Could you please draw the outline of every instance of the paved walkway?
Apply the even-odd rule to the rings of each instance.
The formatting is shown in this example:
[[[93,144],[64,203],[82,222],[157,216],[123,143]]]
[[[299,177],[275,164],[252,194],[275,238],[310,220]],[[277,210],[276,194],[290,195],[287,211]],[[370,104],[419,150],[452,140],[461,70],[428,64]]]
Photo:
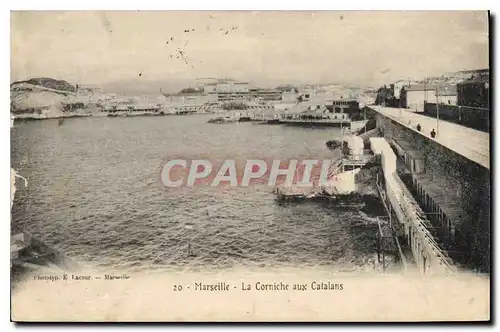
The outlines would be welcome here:
[[[397,122],[416,131],[416,127],[418,123],[422,126],[420,134],[431,139],[430,132],[434,129],[439,133],[434,140],[440,144],[490,170],[489,132],[487,133],[442,120],[439,121],[439,132],[437,126],[437,119],[426,116],[404,109],[375,106],[368,106],[383,115],[388,117]]]

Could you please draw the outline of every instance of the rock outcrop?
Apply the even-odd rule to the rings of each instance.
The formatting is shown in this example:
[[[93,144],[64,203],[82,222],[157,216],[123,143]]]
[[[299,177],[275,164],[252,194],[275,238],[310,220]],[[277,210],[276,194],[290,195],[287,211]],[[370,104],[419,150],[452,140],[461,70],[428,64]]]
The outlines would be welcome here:
[[[28,80],[15,82],[11,84],[11,88],[24,84],[28,84],[58,91],[76,93],[77,88],[68,82],[63,80],[58,80],[50,78],[33,78]]]
[[[65,105],[70,105],[74,103],[76,98],[76,87],[65,81],[46,78],[34,78],[29,80],[16,82],[12,83],[10,87],[11,91],[11,112],[17,117],[50,118],[63,116]]]

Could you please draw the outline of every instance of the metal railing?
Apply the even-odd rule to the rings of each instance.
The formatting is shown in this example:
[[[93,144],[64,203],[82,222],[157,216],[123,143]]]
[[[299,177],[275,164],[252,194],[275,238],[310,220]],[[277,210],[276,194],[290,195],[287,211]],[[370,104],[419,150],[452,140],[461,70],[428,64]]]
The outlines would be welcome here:
[[[416,202],[414,203],[413,197],[400,178],[395,174],[391,174],[393,175],[386,179],[386,185],[396,187],[395,189],[394,195],[396,202],[406,218],[405,218],[414,228],[421,241],[422,246],[426,247],[426,251],[433,254],[439,264],[443,266],[448,270],[455,270],[450,258],[445,254],[436,241],[434,237],[430,232],[433,228],[429,220],[427,220],[424,213],[419,212],[420,208]]]
[[[406,186],[396,173],[394,168],[389,167],[393,164],[383,164],[383,171],[385,183],[385,189],[387,198],[400,222],[405,226],[407,234],[409,232],[408,228],[410,227],[414,230],[417,243],[431,257],[423,256],[429,259],[429,266],[432,268],[437,266],[442,268],[446,271],[455,271],[455,268],[451,262],[451,260],[443,251],[435,239],[431,232],[433,229],[432,225]],[[427,268],[427,265],[421,265],[422,253],[416,251],[412,244],[412,251],[419,267]],[[381,146],[380,154],[391,154],[395,156],[394,152],[386,141],[387,146]],[[412,240],[414,235],[412,234]]]

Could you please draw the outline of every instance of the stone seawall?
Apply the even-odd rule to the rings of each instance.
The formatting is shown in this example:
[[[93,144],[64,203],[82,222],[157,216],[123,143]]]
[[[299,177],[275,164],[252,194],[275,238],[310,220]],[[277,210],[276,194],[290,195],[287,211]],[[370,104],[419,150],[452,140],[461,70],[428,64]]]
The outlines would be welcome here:
[[[490,171],[413,130],[379,114],[375,114],[378,127],[385,138],[392,140],[411,153],[418,154],[422,158],[424,166],[422,171],[412,175],[416,180],[425,183],[424,187],[433,201],[444,211],[449,211],[449,215],[442,218],[450,221],[451,227],[445,231],[450,245],[448,250],[466,266],[490,272]],[[435,227],[442,228],[441,217],[435,217],[429,218],[435,222]]]

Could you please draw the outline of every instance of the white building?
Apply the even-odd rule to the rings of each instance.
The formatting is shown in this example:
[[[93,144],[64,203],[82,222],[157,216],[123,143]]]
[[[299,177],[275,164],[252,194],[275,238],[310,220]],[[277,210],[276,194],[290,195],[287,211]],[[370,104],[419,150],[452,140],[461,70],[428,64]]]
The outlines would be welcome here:
[[[283,91],[282,94],[282,101],[285,102],[296,102],[298,97],[298,94],[294,91]]]
[[[423,112],[425,102],[432,103],[436,103],[436,102],[456,105],[457,101],[457,91],[455,85],[444,85],[436,86],[429,84],[417,84],[403,87],[401,91],[401,106],[418,112]]]
[[[391,84],[395,85],[394,86],[394,94],[395,98],[399,99],[400,97],[400,93],[401,89],[405,86],[408,86],[409,83],[408,80],[399,80]]]
[[[217,102],[217,95],[212,94],[190,93],[180,94],[165,95],[165,100],[169,105],[174,106],[200,106],[204,104]]]
[[[206,94],[215,92],[217,87],[217,83],[210,83],[203,85],[203,89]]]

